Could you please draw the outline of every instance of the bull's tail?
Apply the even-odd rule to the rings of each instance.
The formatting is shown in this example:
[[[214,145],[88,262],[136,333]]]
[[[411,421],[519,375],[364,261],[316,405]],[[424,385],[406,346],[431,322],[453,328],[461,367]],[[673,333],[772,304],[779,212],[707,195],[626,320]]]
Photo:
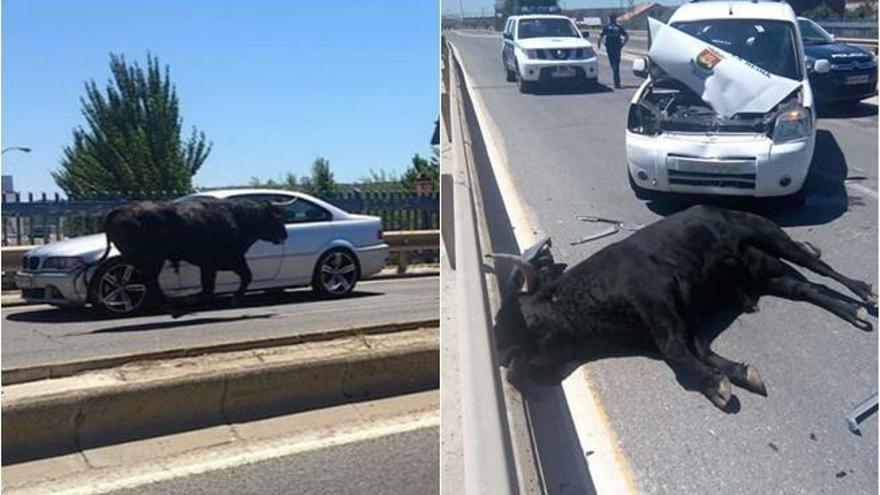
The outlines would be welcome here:
[[[111,248],[112,245],[110,240],[108,236],[106,240],[107,241],[107,245],[105,250],[103,254],[96,262],[96,263],[100,263],[104,261],[108,258]]]

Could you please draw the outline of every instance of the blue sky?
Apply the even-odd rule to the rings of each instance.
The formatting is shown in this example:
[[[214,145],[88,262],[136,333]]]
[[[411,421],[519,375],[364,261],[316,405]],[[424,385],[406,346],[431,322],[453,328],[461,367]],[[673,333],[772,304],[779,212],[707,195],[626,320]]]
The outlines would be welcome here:
[[[497,0],[443,0],[442,12],[445,14],[458,15],[464,10],[465,15],[491,15],[494,11],[494,6]],[[617,7],[621,7],[621,10],[626,10],[624,6],[628,6],[630,0],[561,0],[560,5],[564,8]],[[679,5],[683,0],[667,0],[658,2],[664,5]],[[640,4],[645,3],[645,0],[636,0],[635,4]]]
[[[327,157],[338,181],[350,181],[369,175],[369,169],[403,172],[414,154],[431,155],[430,138],[438,111],[439,0],[2,0],[2,145],[33,147],[29,154],[12,151],[3,156],[3,174],[13,174],[16,190],[27,192],[58,191],[48,172],[58,169],[63,147],[71,142],[71,129],[84,123],[80,104],[85,80],[94,79],[102,88],[109,77],[109,53],[120,53],[144,66],[148,51],[170,66],[172,81],[176,84],[186,137],[192,125],[205,132],[215,147],[193,182],[198,186],[245,184],[250,177],[277,178],[288,172],[306,176],[316,155]]]

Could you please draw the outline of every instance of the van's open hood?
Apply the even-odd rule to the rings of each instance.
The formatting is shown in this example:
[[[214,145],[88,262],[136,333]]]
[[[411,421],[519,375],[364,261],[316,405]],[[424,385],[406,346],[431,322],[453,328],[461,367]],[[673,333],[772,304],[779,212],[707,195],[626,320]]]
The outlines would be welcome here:
[[[667,75],[682,83],[699,96],[722,118],[728,118],[738,114],[766,114],[801,86],[801,82],[770,73],[713,45],[700,40],[653,18],[648,18],[652,43],[648,55],[652,63],[661,69]]]

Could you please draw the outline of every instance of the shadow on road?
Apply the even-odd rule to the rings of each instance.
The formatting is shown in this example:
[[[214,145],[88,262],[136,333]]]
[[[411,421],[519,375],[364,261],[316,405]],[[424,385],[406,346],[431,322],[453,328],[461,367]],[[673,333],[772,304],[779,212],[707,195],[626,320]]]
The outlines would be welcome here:
[[[190,304],[185,306],[187,313],[179,321],[186,325],[189,317],[199,311],[239,310],[243,309],[315,302],[332,300],[309,290],[294,290],[269,293],[260,293],[248,294],[236,307],[231,307],[229,303],[229,297],[218,297],[206,303]],[[70,323],[114,320],[114,319],[152,316],[170,318],[167,314],[157,308],[147,309],[138,314],[127,317],[110,317],[102,315],[88,308],[45,308],[37,310],[17,312],[6,316],[9,321],[37,323]],[[344,299],[377,296],[384,294],[380,292],[354,290]]]
[[[567,81],[562,80],[549,83],[543,83],[533,89],[531,93],[538,96],[559,95],[586,94],[595,94],[613,92],[612,88],[602,83],[588,84],[584,84],[582,80],[572,81]]]
[[[91,335],[109,333],[134,332],[142,331],[161,330],[179,327],[226,323],[256,319],[267,319],[277,316],[277,313],[268,313],[257,315],[242,315],[230,317],[205,317],[190,319],[184,318],[173,320],[168,320],[130,325],[125,325],[102,328],[96,330],[66,334],[65,337],[79,335]]]
[[[797,226],[826,224],[840,217],[852,207],[863,207],[867,202],[860,196],[850,196],[844,184],[848,177],[848,168],[845,155],[831,132],[824,130],[818,130],[816,136],[816,145],[810,171],[805,184],[805,198],[800,202],[789,199],[738,198],[694,195],[682,195],[651,201],[646,206],[657,215],[667,216],[697,204],[708,204],[747,211],[768,217],[781,226]],[[861,177],[849,177],[850,182]]]
[[[835,105],[831,104],[819,105],[817,108],[817,117],[821,119],[824,118],[856,118],[872,116],[878,114],[878,105],[865,102],[859,102],[854,104],[839,104]]]

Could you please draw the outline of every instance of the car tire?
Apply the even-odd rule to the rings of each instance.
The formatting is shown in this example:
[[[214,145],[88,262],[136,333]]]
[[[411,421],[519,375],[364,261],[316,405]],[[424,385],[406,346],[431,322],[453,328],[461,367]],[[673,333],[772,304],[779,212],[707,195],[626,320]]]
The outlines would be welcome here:
[[[354,289],[360,274],[360,267],[356,256],[349,249],[337,248],[325,252],[319,259],[313,272],[312,287],[320,296],[331,298],[337,298],[349,295]]]
[[[637,185],[630,174],[627,168],[627,175],[629,184],[637,199],[645,201],[655,200],[659,197],[660,193],[643,188]]]
[[[137,314],[144,310],[149,304],[146,288],[140,273],[134,266],[116,258],[108,261],[98,267],[89,283],[89,299],[93,308],[103,315],[116,317],[129,316]]]
[[[506,81],[509,82],[515,82],[517,79],[517,73],[505,67],[506,77]]]
[[[532,82],[524,80],[521,75],[522,74],[517,74],[518,89],[520,93],[525,94],[532,92],[534,87]]]

